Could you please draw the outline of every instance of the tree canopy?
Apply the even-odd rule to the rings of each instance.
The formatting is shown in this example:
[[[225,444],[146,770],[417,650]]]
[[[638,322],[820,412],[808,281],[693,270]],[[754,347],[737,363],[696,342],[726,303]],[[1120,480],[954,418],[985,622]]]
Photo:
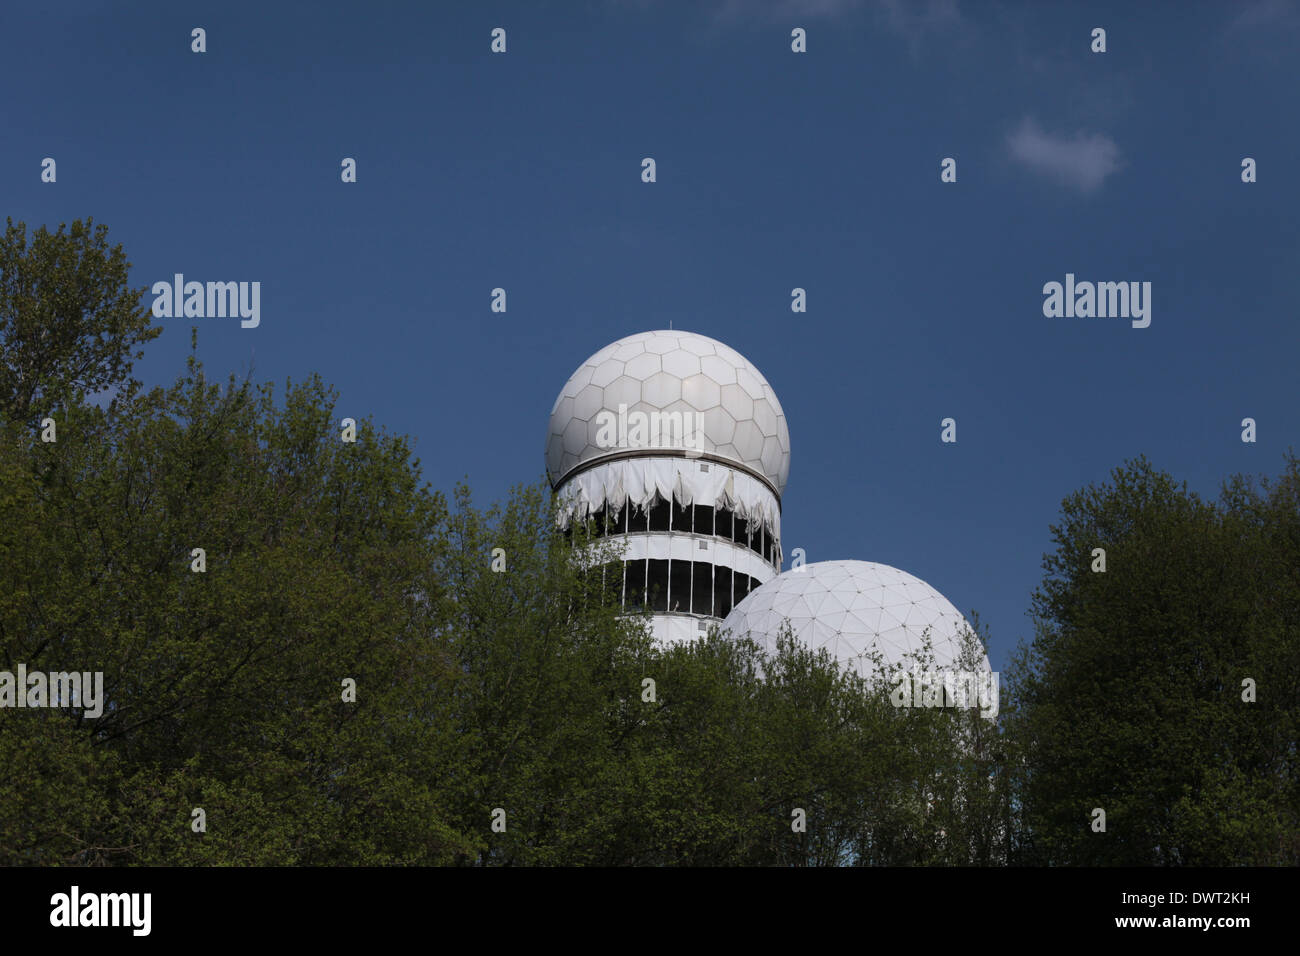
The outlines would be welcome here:
[[[1300,466],[1290,455],[1277,483],[1233,477],[1217,502],[1204,500],[1142,457],[1114,471],[1110,482],[1079,491],[1065,499],[1061,521],[1051,529],[1057,549],[1044,560],[1045,577],[1033,600],[1037,635],[1014,664],[1014,737],[1020,746],[1017,808],[1021,818],[1019,858],[1026,862],[1066,864],[1191,865],[1294,864],[1300,860],[1300,801],[1296,745],[1300,708]],[[1095,809],[1105,810],[1106,832],[1094,832],[1090,822]],[[1105,571],[1096,570],[1095,548],[1104,550]]]
[[[92,394],[121,386],[127,380],[134,360],[142,356],[141,346],[156,337],[162,330],[151,326],[151,313],[140,304],[145,288],[133,289],[127,284],[130,265],[120,245],[109,247],[106,226],[78,220],[51,233],[43,225],[34,231],[29,241],[25,224],[9,221],[0,242],[0,342],[3,346],[3,359],[0,363],[0,403],[10,417],[27,422],[38,404],[64,404],[77,392]]]

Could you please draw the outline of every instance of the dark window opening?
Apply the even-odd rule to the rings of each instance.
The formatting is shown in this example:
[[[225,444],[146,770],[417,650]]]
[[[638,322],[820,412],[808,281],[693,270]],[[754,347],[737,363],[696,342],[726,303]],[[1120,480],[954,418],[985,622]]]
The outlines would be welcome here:
[[[692,531],[692,517],[691,510],[689,506],[684,507],[674,502],[672,512],[672,530],[676,532],[683,532],[688,533]]]
[[[714,524],[714,510],[713,506],[697,505],[693,508],[694,514],[694,528],[696,533],[711,535],[715,533]]]
[[[714,614],[719,617],[724,618],[729,614],[732,608],[732,599],[731,595],[732,583],[732,569],[725,567],[716,567],[715,572],[714,601]]]
[[[672,560],[671,565],[669,598],[671,610],[681,612],[686,612],[690,610],[691,598],[691,563],[683,560]]]
[[[649,531],[654,532],[668,532],[671,512],[671,505],[666,501],[656,496],[652,504],[649,514]]]
[[[631,507],[628,524],[628,531],[632,533],[648,531],[648,512],[644,509],[637,507]]]
[[[712,614],[712,576],[712,565],[705,562],[694,562],[693,567],[693,587],[691,605],[692,612],[698,614]]]
[[[640,559],[626,562],[625,608],[634,611],[642,609],[646,604],[646,560]]]
[[[734,536],[733,540],[737,543],[748,546],[749,534],[749,524],[746,518],[735,516],[734,521]]]
[[[647,601],[652,611],[659,612],[667,612],[668,606],[669,560],[651,559],[648,562]]]

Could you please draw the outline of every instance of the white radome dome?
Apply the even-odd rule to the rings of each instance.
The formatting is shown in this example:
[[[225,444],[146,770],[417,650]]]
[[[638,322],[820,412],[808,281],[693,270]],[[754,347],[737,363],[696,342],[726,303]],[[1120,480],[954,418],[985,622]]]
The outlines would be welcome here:
[[[602,410],[618,415],[620,403],[631,412],[693,413],[703,432],[701,451],[741,466],[766,479],[780,496],[789,474],[790,444],[786,419],[774,390],[754,365],[729,346],[703,335],[673,329],[634,334],[609,344],[581,364],[561,390],[552,409],[546,449],[546,467],[553,487],[580,464],[618,456],[618,450],[599,445],[597,416]]]
[[[794,635],[814,651],[825,647],[836,661],[866,677],[877,676],[873,662],[863,655],[874,647],[880,651],[887,673],[907,664],[904,655],[921,650],[923,633],[929,627],[934,668],[941,669],[956,666],[961,645],[960,636],[968,625],[963,616],[943,595],[919,578],[887,565],[853,560],[817,562],[787,571],[753,591],[733,609],[721,626],[737,638],[749,637],[771,652],[783,623],[789,619]],[[982,667],[990,669],[985,657]]]

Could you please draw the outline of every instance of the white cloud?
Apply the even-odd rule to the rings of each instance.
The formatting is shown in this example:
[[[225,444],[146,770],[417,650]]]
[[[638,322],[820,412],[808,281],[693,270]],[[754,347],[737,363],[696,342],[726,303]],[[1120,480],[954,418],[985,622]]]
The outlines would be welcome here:
[[[1092,192],[1101,186],[1105,179],[1121,167],[1119,147],[1111,138],[1099,133],[1085,134],[1081,132],[1071,137],[1046,133],[1032,119],[1026,118],[1017,129],[1007,137],[1007,147],[1011,157],[1035,172],[1085,192]]]

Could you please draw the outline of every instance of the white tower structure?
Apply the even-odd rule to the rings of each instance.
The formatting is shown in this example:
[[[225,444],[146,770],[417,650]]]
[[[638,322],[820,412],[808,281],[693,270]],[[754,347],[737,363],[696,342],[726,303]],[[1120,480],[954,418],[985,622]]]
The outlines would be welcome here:
[[[772,387],[751,362],[721,342],[693,332],[665,330],[635,334],[611,343],[581,364],[560,392],[552,409],[546,451],[548,479],[561,500],[560,524],[590,519],[597,534],[619,536],[627,543],[621,583],[623,607],[630,612],[650,609],[654,637],[663,642],[694,640],[728,615],[750,592],[779,575],[782,560],[780,510],[790,462],[790,439],[784,413]]]

